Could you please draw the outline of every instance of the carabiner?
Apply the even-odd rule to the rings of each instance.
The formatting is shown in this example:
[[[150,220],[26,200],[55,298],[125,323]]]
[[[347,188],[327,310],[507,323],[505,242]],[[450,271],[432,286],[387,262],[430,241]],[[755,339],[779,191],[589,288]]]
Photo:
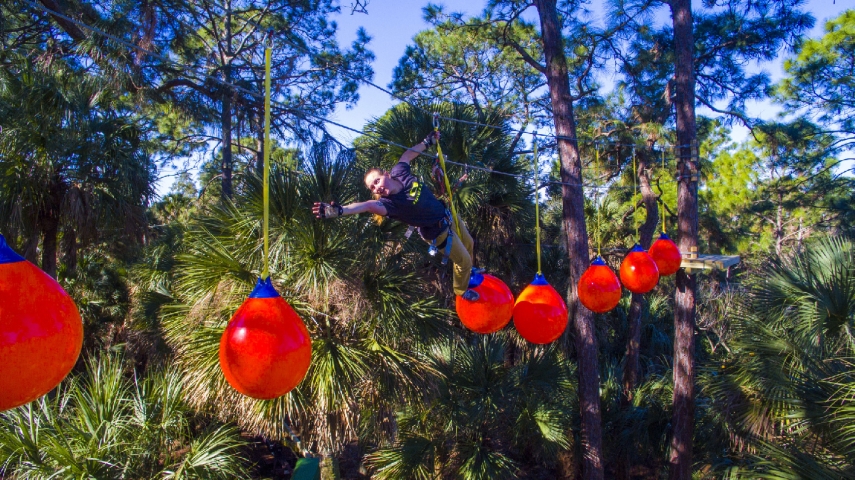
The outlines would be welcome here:
[[[439,127],[439,113],[435,112],[434,114],[433,112],[433,127],[436,129],[440,128]]]

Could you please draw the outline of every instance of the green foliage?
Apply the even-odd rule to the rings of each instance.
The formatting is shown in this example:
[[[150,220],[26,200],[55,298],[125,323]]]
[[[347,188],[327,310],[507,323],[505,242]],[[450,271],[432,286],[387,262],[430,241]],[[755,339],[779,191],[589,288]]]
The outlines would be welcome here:
[[[852,331],[855,323],[855,249],[849,240],[829,239],[810,244],[804,253],[770,261],[764,277],[756,279],[737,314],[732,316],[733,338],[730,343],[731,354],[720,372],[708,372],[705,389],[714,400],[713,408],[724,413],[722,420],[733,441],[731,457],[737,465],[729,472],[737,478],[849,478],[855,471],[852,430],[854,419],[850,405],[855,372],[851,359],[855,353]]]
[[[852,62],[855,57],[855,11],[847,10],[838,17],[825,23],[825,35],[817,39],[807,39],[801,42],[795,56],[785,61],[784,68],[788,76],[777,86],[777,93],[781,99],[793,108],[805,110],[814,115],[822,122],[831,126],[847,137],[847,144],[855,132],[853,113],[855,93],[855,81],[852,74]]]
[[[84,478],[118,479],[127,477],[188,479],[193,478],[229,479],[249,474],[248,466],[243,459],[242,451],[244,444],[234,427],[196,421],[182,398],[181,376],[174,370],[151,371],[144,378],[126,377],[121,357],[104,356],[88,361],[86,373],[66,379],[54,395],[0,414],[0,474],[11,479]]]
[[[834,138],[822,132],[820,127],[803,119],[786,123],[767,123],[755,129],[755,140],[740,146],[729,145],[715,153],[705,176],[704,191],[700,194],[705,211],[718,222],[717,231],[733,243],[717,242],[724,249],[735,251],[773,251],[779,255],[785,254],[785,248],[800,248],[806,239],[818,232],[837,233],[847,230],[848,202],[842,199],[851,197],[851,180],[833,172],[839,161],[832,156],[835,151]]]
[[[145,134],[140,123],[118,98],[119,93],[108,82],[86,74],[60,59],[44,65],[19,55],[8,54],[0,72],[0,114],[4,119],[4,128],[0,137],[0,227],[14,243],[25,237],[30,241],[39,233],[46,235],[44,216],[57,220],[61,233],[77,237],[72,244],[97,242],[99,231],[111,232],[113,239],[132,239],[144,226],[144,209],[153,193],[154,166],[145,147]]]
[[[260,233],[261,181],[252,175],[245,176],[235,202],[206,207],[187,222],[177,248],[166,254],[175,260],[158,266],[153,256],[151,266],[139,272],[141,280],[152,289],[146,295],[157,302],[141,321],[161,326],[183,376],[189,401],[200,410],[214,404],[233,406],[219,411],[220,416],[237,421],[243,428],[260,431],[271,437],[292,440],[305,436],[312,449],[338,451],[354,436],[359,415],[366,430],[379,429],[398,396],[413,393],[424,365],[412,353],[422,343],[449,330],[445,312],[434,298],[424,296],[419,285],[421,272],[413,273],[414,255],[411,248],[385,253],[398,242],[385,231],[354,217],[328,223],[312,219],[310,206],[315,200],[353,201],[363,190],[353,154],[330,143],[316,145],[304,158],[300,174],[273,163],[271,170],[271,225],[270,256],[272,277],[284,296],[301,314],[314,338],[312,365],[305,381],[291,394],[276,400],[262,402],[240,396],[226,384],[218,365],[217,354],[222,327],[253,285],[263,265]],[[375,406],[377,410],[363,412],[362,404]]]
[[[536,89],[543,85],[539,72],[526,63],[511,47],[496,41],[497,35],[504,35],[523,45],[529,55],[537,56],[537,42],[533,41],[536,34],[533,25],[515,24],[489,27],[487,19],[474,18],[464,23],[451,19],[435,6],[425,8],[425,18],[435,25],[433,29],[419,32],[405,51],[393,73],[391,87],[395,93],[423,103],[446,101],[470,104],[481,114],[485,110],[500,110],[519,123],[527,123],[531,117],[540,117],[545,114],[537,100]]]
[[[426,359],[431,367],[431,388],[416,401],[408,404],[398,416],[399,432],[398,440],[368,456],[368,462],[376,468],[378,478],[432,478],[436,476],[472,479],[513,478],[521,465],[536,463],[546,467],[555,463],[557,453],[572,446],[567,435],[572,419],[567,412],[573,411],[576,401],[570,365],[555,348],[530,350],[510,367],[505,361],[507,338],[503,335],[481,337],[469,344],[445,342],[428,352]]]
[[[492,1],[484,13],[470,20],[428,4],[424,15],[434,28],[418,33],[394,72],[393,89],[422,106],[399,105],[369,123],[351,151],[318,133],[316,118],[357,100],[358,78],[371,78],[369,39],[361,30],[348,50],[335,44],[334,2],[231,1],[231,15],[215,2],[60,2],[70,15],[191,66],[183,69],[62,23],[17,0],[0,4],[0,231],[32,261],[55,239],[56,276],[75,299],[86,324],[86,353],[123,349],[140,371],[131,378],[119,359],[100,354],[47,398],[0,415],[0,477],[22,478],[247,478],[237,428],[280,441],[299,455],[341,456],[353,448],[377,478],[575,478],[582,458],[572,332],[549,348],[529,345],[512,330],[480,337],[463,330],[453,313],[448,270],[397,222],[355,217],[320,222],[309,213],[314,201],[366,201],[361,174],[370,166],[390,167],[403,151],[376,138],[413,146],[432,130],[430,111],[470,123],[442,121],[439,131],[448,169],[457,208],[477,239],[476,261],[520,292],[535,272],[531,160],[517,128],[549,128],[552,104],[543,91],[541,43],[524,1]],[[702,251],[749,254],[750,265],[727,279],[717,273],[700,276],[696,360],[699,367],[695,443],[697,476],[744,478],[847,478],[855,476],[855,393],[853,373],[853,248],[845,239],[855,224],[851,183],[836,164],[851,133],[852,11],[829,22],[824,38],[800,42],[776,97],[813,116],[757,125],[749,143],[730,145],[726,118],[698,118],[701,160],[700,217]],[[633,190],[632,147],[655,196],[676,211],[675,154],[658,146],[673,142],[673,33],[659,22],[656,1],[613,1],[603,26],[590,22],[578,1],[558,2],[586,182],[604,187],[584,205],[590,232],[599,232],[607,259],[615,268],[647,215]],[[270,261],[273,283],[304,319],[313,339],[313,359],[307,377],[292,393],[263,402],[241,396],[226,383],[218,365],[219,335],[262,271],[261,102],[247,91],[260,91],[266,31],[272,30],[274,85]],[[629,393],[622,388],[631,298],[596,320],[607,477],[618,458],[653,476],[667,468],[672,396],[672,279],[665,279],[641,304],[640,380]],[[797,0],[706,2],[695,10],[695,44],[699,102],[747,122],[746,102],[765,98],[770,79],[745,65],[772,59],[812,24]],[[542,204],[544,272],[560,293],[570,286],[560,185],[550,184]],[[193,154],[201,166],[199,190],[185,170],[168,194],[152,203],[154,173]],[[234,198],[219,201],[223,153],[234,157]],[[552,180],[560,177],[552,139],[541,136],[540,160],[551,163]],[[232,145],[211,147],[225,118],[232,118]],[[433,178],[431,159],[414,160],[417,176]],[[617,90],[604,95],[596,81],[616,73]],[[450,199],[435,177],[430,185],[443,201]],[[233,113],[223,117],[223,100],[232,101]],[[230,91],[217,78],[241,86]],[[45,218],[57,220],[53,235]]]

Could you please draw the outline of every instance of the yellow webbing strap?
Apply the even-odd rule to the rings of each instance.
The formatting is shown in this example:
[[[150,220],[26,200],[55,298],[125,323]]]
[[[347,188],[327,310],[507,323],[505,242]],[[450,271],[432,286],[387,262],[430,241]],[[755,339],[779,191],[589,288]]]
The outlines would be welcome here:
[[[662,232],[667,234],[667,212],[665,206],[664,199],[660,197],[660,202],[662,206]],[[666,166],[665,147],[663,144],[662,153],[662,174],[667,174]]]
[[[633,184],[633,199],[634,209],[636,204],[635,198],[638,193],[639,188],[637,178],[638,174],[636,164],[636,151],[633,145],[632,152],[632,166],[633,170],[632,174]],[[634,211],[633,217],[633,221],[635,228],[636,236],[636,240],[640,242],[639,235],[639,225]]]
[[[264,148],[263,187],[263,219],[264,255],[264,268],[261,279],[266,280],[269,276],[269,186],[270,152],[271,147],[270,136],[270,124],[271,78],[271,48],[265,48],[265,97],[264,106],[265,110],[264,115]]]
[[[596,153],[595,166],[595,186],[596,190],[595,197],[595,206],[597,215],[596,224],[596,232],[597,252],[599,258],[601,255],[601,213],[600,196],[601,192],[600,177],[600,163],[599,146],[595,144]]]
[[[537,141],[536,131],[533,135],[533,169],[535,188],[536,226],[536,237],[537,267],[537,274],[542,276],[541,261],[541,232],[539,220],[539,191],[540,187],[538,179],[538,164]]]
[[[455,206],[453,200],[451,187],[446,170],[442,151],[439,139],[438,137],[436,143],[438,157],[443,176],[444,181],[449,197],[449,203],[456,232],[460,236],[460,230]],[[433,125],[437,134],[439,131],[439,121],[438,114],[435,112],[434,117]]]

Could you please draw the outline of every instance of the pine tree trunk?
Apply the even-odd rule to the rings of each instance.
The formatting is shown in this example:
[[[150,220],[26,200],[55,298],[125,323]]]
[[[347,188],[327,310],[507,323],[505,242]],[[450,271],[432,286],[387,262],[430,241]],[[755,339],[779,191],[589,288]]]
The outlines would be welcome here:
[[[66,266],[67,272],[67,277],[71,277],[75,275],[78,262],[78,254],[79,244],[78,246],[76,231],[72,228],[65,228],[63,236],[64,258],[63,260]]]
[[[697,252],[698,228],[697,180],[698,176],[695,107],[695,89],[693,51],[693,20],[690,0],[672,0],[671,5],[676,50],[675,71],[675,99],[678,148],[678,231],[680,252]],[[672,433],[670,459],[670,480],[690,480],[692,476],[692,445],[695,402],[694,395],[694,341],[696,298],[696,277],[680,269],[676,275],[674,353],[673,359],[674,383],[672,414]]]
[[[41,266],[42,270],[55,279],[57,278],[57,254],[59,218],[61,195],[59,180],[58,178],[51,184],[48,199],[48,204],[43,206],[39,222],[42,239],[42,255]]]
[[[41,267],[43,271],[55,279],[57,278],[57,249],[58,221],[54,216],[44,217],[42,223],[42,254]]]
[[[582,186],[582,170],[576,137],[576,130],[566,62],[563,49],[563,41],[555,0],[536,0],[536,4],[540,17],[547,79],[561,163],[563,221],[567,237],[571,279],[568,295],[568,304],[575,334],[576,349],[579,365],[579,397],[581,413],[582,477],[587,480],[598,480],[604,477],[602,449],[601,414],[600,410],[598,350],[593,321],[593,314],[578,302],[575,282],[587,268],[589,258],[588,241],[584,213],[584,196]]]

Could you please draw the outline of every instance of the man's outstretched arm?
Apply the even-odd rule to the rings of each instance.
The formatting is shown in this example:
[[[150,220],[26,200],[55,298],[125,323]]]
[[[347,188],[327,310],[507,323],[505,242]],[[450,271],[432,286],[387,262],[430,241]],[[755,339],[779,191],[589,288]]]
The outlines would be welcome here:
[[[312,208],[313,214],[318,218],[326,219],[329,218],[335,218],[340,216],[357,214],[366,212],[383,216],[387,216],[387,211],[383,203],[377,200],[371,200],[364,202],[357,202],[342,206],[334,203],[329,204],[320,202],[315,202]]]

